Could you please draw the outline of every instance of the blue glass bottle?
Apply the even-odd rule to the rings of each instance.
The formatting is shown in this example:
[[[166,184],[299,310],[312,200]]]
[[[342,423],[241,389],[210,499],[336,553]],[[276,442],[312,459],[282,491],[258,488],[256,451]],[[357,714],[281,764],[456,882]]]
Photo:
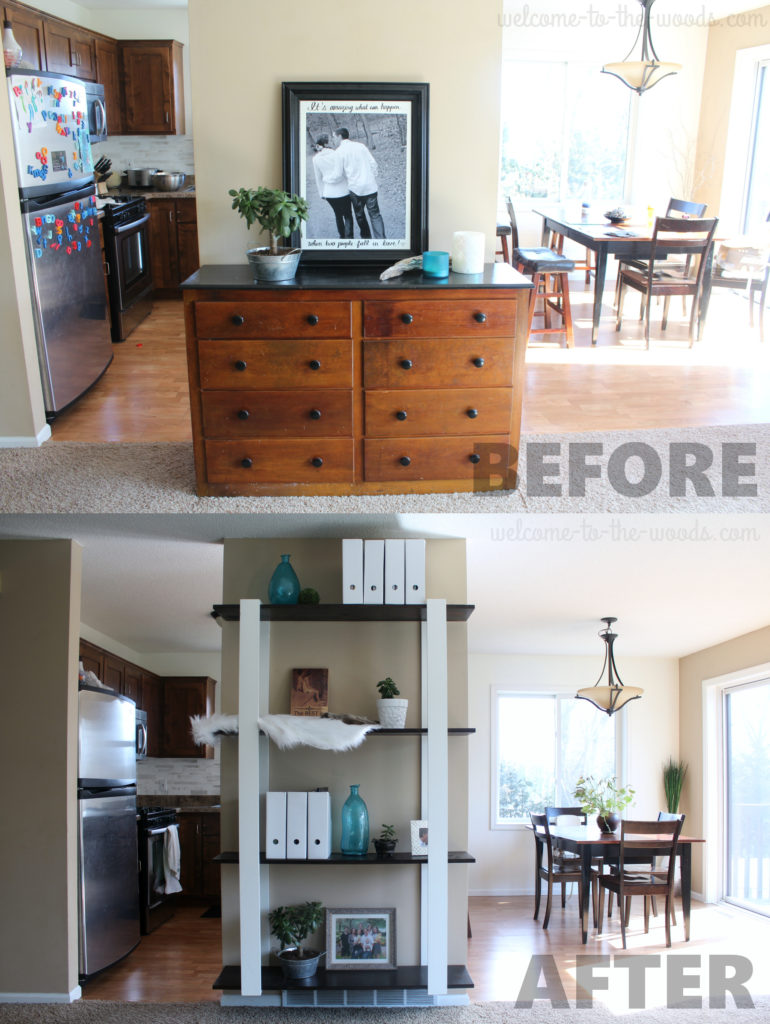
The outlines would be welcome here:
[[[268,590],[268,596],[270,604],[281,604],[286,605],[298,603],[300,588],[299,580],[289,561],[290,554],[282,554],[281,561],[275,570],[270,580]]]
[[[354,856],[364,856],[368,853],[369,839],[369,825],[368,812],[365,802],[359,795],[359,785],[351,785],[351,791],[342,809],[342,822],[341,851],[343,855]]]

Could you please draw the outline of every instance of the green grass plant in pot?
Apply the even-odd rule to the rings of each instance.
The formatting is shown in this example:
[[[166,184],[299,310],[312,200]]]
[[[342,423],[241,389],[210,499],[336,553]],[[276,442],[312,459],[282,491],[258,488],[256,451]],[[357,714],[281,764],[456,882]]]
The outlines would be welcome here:
[[[277,907],[270,911],[268,916],[271,932],[280,942],[280,951],[276,954],[284,974],[287,978],[306,978],[314,976],[323,953],[304,949],[302,945],[309,934],[317,929],[324,920],[324,909],[321,903],[316,901],[308,901],[303,904]]]
[[[284,281],[293,279],[296,273],[301,250],[281,246],[280,241],[291,236],[309,216],[307,202],[299,195],[260,186],[256,189],[230,189],[228,194],[232,197],[232,207],[246,222],[248,230],[257,222],[261,230],[270,234],[270,246],[247,249],[247,256],[258,281]]]
[[[683,760],[676,761],[671,757],[663,769],[663,783],[668,813],[675,813],[679,812],[679,804],[688,766]]]
[[[589,775],[578,779],[573,795],[580,801],[582,810],[587,814],[596,814],[598,826],[602,832],[611,833],[615,831],[620,823],[620,812],[631,803],[635,795],[635,790],[631,787],[620,786],[615,777],[595,778]]]

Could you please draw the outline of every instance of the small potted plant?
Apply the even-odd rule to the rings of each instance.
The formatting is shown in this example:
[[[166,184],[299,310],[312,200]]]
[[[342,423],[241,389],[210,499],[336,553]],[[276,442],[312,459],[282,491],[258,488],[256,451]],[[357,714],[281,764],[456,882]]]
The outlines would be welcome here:
[[[394,826],[390,824],[382,824],[379,835],[372,840],[378,858],[383,858],[391,856],[396,846],[398,837],[397,832]]]
[[[280,942],[280,951],[276,954],[286,978],[307,978],[313,976],[324,953],[320,952],[304,950],[302,944],[309,934],[320,926],[324,918],[324,910],[320,902],[308,901],[303,904],[277,907],[270,911],[268,916],[271,932]]]
[[[380,696],[377,700],[378,716],[380,725],[384,728],[392,728],[397,729],[404,728],[409,700],[399,698],[400,691],[391,677],[387,677],[376,684]]]
[[[635,792],[634,788],[619,786],[615,777],[596,779],[592,776],[586,776],[578,779],[573,795],[580,801],[582,809],[586,814],[597,814],[597,824],[602,832],[611,833],[616,830],[620,822],[619,813],[632,802]]]
[[[247,249],[247,256],[258,280],[271,281],[291,280],[295,276],[301,250],[279,246],[280,240],[291,236],[308,217],[308,208],[306,200],[296,194],[290,194],[278,189],[272,189],[260,186],[256,189],[230,189],[228,194],[232,197],[232,206],[246,222],[248,230],[257,221],[261,231],[267,231],[270,236],[270,247]]]

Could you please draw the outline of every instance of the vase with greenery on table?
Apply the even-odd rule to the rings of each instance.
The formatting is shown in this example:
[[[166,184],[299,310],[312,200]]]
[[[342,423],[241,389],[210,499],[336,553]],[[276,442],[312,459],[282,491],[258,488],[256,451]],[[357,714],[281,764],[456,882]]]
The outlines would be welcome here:
[[[300,229],[302,222],[308,220],[308,206],[306,200],[296,194],[291,194],[279,189],[272,189],[260,186],[256,189],[230,189],[228,193],[232,199],[232,207],[245,221],[249,230],[255,222],[260,225],[260,231],[267,231],[270,237],[270,247],[247,249],[247,256],[258,280],[265,281],[283,281],[293,279],[296,273],[301,250],[281,246],[280,242]]]
[[[587,814],[596,814],[598,826],[602,832],[611,833],[616,830],[620,822],[620,812],[631,803],[635,795],[635,790],[631,787],[620,786],[615,777],[595,778],[589,775],[580,777],[575,786],[574,795],[580,803],[583,811]]]

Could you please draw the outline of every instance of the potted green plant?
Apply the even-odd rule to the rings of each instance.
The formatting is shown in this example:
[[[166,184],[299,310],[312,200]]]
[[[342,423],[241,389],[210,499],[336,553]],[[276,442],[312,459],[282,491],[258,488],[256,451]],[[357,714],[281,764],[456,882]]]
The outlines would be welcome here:
[[[260,231],[267,231],[270,236],[270,247],[247,249],[247,256],[258,280],[271,281],[291,280],[295,276],[300,255],[300,250],[280,246],[280,240],[291,236],[308,217],[308,202],[298,195],[260,186],[256,189],[230,189],[228,194],[232,197],[232,206],[246,222],[248,230],[256,221],[260,226]]]
[[[397,832],[394,826],[390,824],[382,824],[379,835],[372,840],[376,853],[379,858],[384,858],[391,855],[395,849],[398,837]]]
[[[305,978],[313,976],[324,953],[304,950],[302,944],[309,934],[317,929],[324,919],[324,910],[321,903],[316,901],[308,901],[303,904],[277,907],[270,911],[268,916],[271,932],[280,942],[280,950],[276,955],[280,962],[285,978]]]
[[[678,813],[679,805],[682,790],[688,767],[684,761],[676,761],[670,757],[668,763],[663,766],[663,783],[667,809],[671,813]]]
[[[597,779],[589,775],[578,779],[573,795],[580,801],[582,810],[587,814],[596,814],[598,825],[601,831],[609,833],[616,830],[620,822],[620,812],[632,802],[635,792],[634,788],[620,786],[614,776]]]
[[[399,697],[400,692],[392,677],[387,677],[376,684],[380,696],[377,700],[378,716],[380,725],[384,728],[404,728],[408,706],[408,700]]]

